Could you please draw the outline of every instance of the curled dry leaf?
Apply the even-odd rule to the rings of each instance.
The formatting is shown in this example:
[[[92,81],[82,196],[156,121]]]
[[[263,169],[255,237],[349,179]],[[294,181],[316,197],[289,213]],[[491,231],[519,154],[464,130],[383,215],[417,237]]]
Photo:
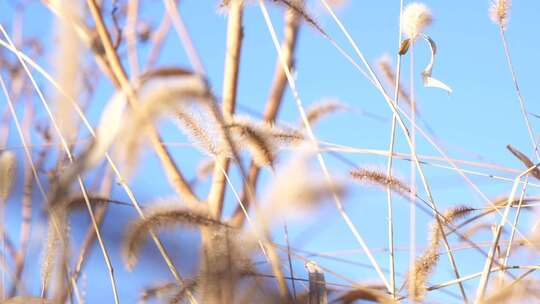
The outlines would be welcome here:
[[[422,72],[423,81],[425,87],[433,87],[438,88],[444,90],[449,93],[452,93],[452,89],[447,85],[441,81],[431,76],[437,49],[436,45],[433,39],[426,35],[421,35],[428,44],[430,48],[431,52],[430,62]]]
[[[411,39],[407,38],[401,42],[400,47],[398,51],[399,55],[405,55],[408,51],[409,48],[411,44]]]

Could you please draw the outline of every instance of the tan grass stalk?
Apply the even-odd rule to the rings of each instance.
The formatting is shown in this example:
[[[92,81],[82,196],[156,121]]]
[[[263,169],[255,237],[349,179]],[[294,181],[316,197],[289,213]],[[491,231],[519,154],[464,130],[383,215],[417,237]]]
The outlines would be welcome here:
[[[29,148],[22,128],[17,117],[13,104],[11,100],[3,79],[0,75],[0,85],[5,96],[7,100],[8,106],[12,116],[18,134],[23,145],[23,147],[28,164],[30,164],[31,170],[35,180],[38,186],[38,188],[43,199],[46,200],[47,195],[41,182],[35,165]]]
[[[287,82],[286,74],[280,61],[282,59],[278,57],[276,64],[272,84],[264,113],[264,121],[270,123],[274,122],[278,114],[279,109],[281,105]],[[296,48],[298,34],[300,21],[296,12],[291,9],[286,9],[285,16],[284,37],[281,47],[283,56],[289,69],[293,68],[294,56],[294,52]],[[241,201],[245,204],[245,208],[239,205],[233,214],[231,222],[236,227],[241,227],[245,219],[244,215],[246,210],[242,209],[249,208],[251,201],[248,196],[249,188],[255,189],[257,182],[260,169],[252,160],[249,167],[248,178],[244,186]]]
[[[204,67],[199,57],[191,39],[187,30],[184,24],[175,1],[173,0],[163,0],[167,14],[171,20],[183,46],[187,53],[189,59],[196,73],[200,75],[205,75]]]
[[[101,237],[100,231],[95,220],[93,212],[88,199],[83,181],[80,175],[77,175],[77,181],[85,199],[89,214],[97,234],[101,250],[108,269],[115,301],[115,303],[119,303],[115,279],[111,262],[107,250]],[[60,128],[51,112],[51,111],[44,97],[44,96],[24,61],[18,56],[19,61],[30,79],[35,90],[47,113],[56,133],[60,140],[64,151],[68,157],[71,164],[75,161],[68,146],[66,140],[61,132]],[[0,29],[8,42],[13,46],[13,44],[2,26],[0,24]],[[52,197],[48,196],[47,204],[55,203],[48,200]],[[65,245],[65,241],[61,244]]]
[[[68,99],[73,100],[71,97],[66,94],[61,87],[44,69],[31,59],[12,45],[6,43],[2,40],[0,40],[0,44],[12,51],[21,59],[25,62],[31,65],[42,75],[60,92]],[[118,180],[119,184],[124,190],[141,218],[145,218],[140,206],[131,189],[108,153],[105,154],[106,159]],[[153,232],[150,232],[151,237],[172,274],[180,286],[183,286],[183,281],[167,253],[161,242]],[[32,169],[34,177],[37,181],[38,187],[42,196],[46,199],[45,191],[38,177],[36,169],[33,165],[30,153],[27,146],[23,145],[26,155],[32,165]],[[72,103],[77,110],[77,112],[90,133],[95,139],[96,133],[86,118],[83,112],[79,109],[74,101]],[[192,294],[188,291],[188,297],[191,303],[196,303],[196,301]],[[115,78],[111,78],[116,85],[117,83]],[[6,90],[3,91],[7,94]]]
[[[464,276],[459,279],[452,280],[441,283],[435,284],[429,287],[428,290],[435,290],[448,287],[460,283],[458,282],[463,282],[480,277],[482,276],[483,272],[478,272],[470,275]],[[514,265],[510,266],[506,266],[506,270],[517,270],[519,269],[524,270],[528,270],[527,274],[540,269],[539,265]],[[491,272],[497,272],[502,269],[499,267],[495,267],[491,269]]]
[[[131,77],[132,79],[136,79],[140,73],[138,57],[137,42],[137,26],[138,22],[139,0],[132,0],[127,3],[127,7],[126,28],[125,32],[127,48],[128,52],[127,53]]]
[[[227,34],[224,74],[222,97],[223,101],[222,111],[226,123],[231,120],[235,111],[237,94],[238,79],[243,32],[242,24],[244,0],[231,0],[228,17]],[[214,168],[213,181],[207,199],[212,214],[217,218],[221,217],[224,202],[225,186],[225,178],[221,169],[227,172],[230,160],[226,157],[218,157]]]
[[[291,89],[297,106],[305,126],[309,139],[314,145],[318,149],[318,143],[306,115],[302,101],[297,90],[295,81],[279,46],[279,44],[274,27],[272,23],[266,7],[264,1],[260,0],[258,2],[266,24],[270,33],[276,50],[287,79],[289,86]],[[366,254],[373,265],[377,273],[389,291],[390,287],[379,265],[375,259],[365,241],[356,228],[349,217],[344,210],[342,202],[337,193],[333,193],[333,197],[338,210],[343,219]],[[334,182],[330,174],[323,156],[319,151],[317,151],[317,158],[322,171],[329,186],[333,188]]]
[[[123,127],[117,140],[119,142],[117,146],[123,155],[129,168],[133,168],[142,143],[141,129],[151,134],[155,122],[158,118],[167,114],[174,114],[191,105],[195,104],[200,106],[200,108],[208,108],[208,93],[205,81],[196,76],[187,76],[170,79],[161,78],[146,82],[140,90],[139,95],[140,105],[131,109],[127,115],[124,115],[125,119]]]
[[[162,20],[157,30],[152,33],[151,39],[152,43],[152,47],[148,54],[145,69],[148,69],[154,66],[158,58],[168,32],[170,28],[171,22],[170,18],[167,12],[165,12],[162,18]]]
[[[320,0],[323,4],[346,37],[349,42],[367,70],[369,75],[368,80],[370,80],[381,93],[395,116],[400,127],[403,131],[408,144],[411,149],[413,149],[413,145],[406,126],[402,118],[399,113],[408,118],[406,114],[396,105],[386,92],[379,79],[378,79],[370,65],[350,34],[325,0]],[[429,143],[435,147],[438,152],[442,154],[447,161],[452,164],[471,186],[485,197],[475,184],[470,181],[461,170],[453,163],[439,146],[421,129],[415,124],[411,126],[416,129],[427,139]],[[417,153],[411,153],[416,166],[433,210],[436,212],[437,210],[432,194],[423,170],[418,159]],[[459,272],[449,245],[445,237],[444,241],[446,250],[449,254],[448,255],[454,272],[457,278],[459,278]],[[331,40],[332,44],[343,54],[342,50],[339,47],[333,40]],[[365,76],[365,72],[359,67],[355,65],[364,76]],[[464,292],[461,292],[465,299],[466,296]],[[461,284],[459,289],[464,290]]]
[[[522,116],[525,123],[532,147],[536,157],[537,161],[540,161],[540,153],[538,150],[538,143],[534,135],[534,132],[528,116],[529,111],[528,113],[525,103],[519,84],[515,70],[510,53],[509,48],[504,29],[504,25],[499,25],[499,32],[503,46],[506,60],[508,67],[510,71],[515,92],[517,96],[519,103]],[[498,3],[507,3],[509,6],[510,0],[497,0]]]
[[[398,60],[399,64],[395,73],[392,68],[389,59],[385,57],[382,58],[377,62],[380,69],[384,78],[391,88],[398,91],[399,97],[401,97],[404,102],[409,106],[413,103],[411,102],[410,95],[406,92],[401,83],[396,87],[398,76],[397,69],[401,69],[401,64],[400,59],[402,55],[398,55]],[[398,100],[398,99],[394,93],[394,100]]]
[[[92,226],[88,226],[86,234],[80,250],[79,255],[75,267],[71,275],[71,280],[76,282],[78,279],[92,247],[95,241],[96,237],[95,232]],[[109,201],[109,196],[112,190],[113,182],[114,182],[112,170],[107,170],[104,174],[103,181],[101,185],[100,194],[104,196],[101,198],[105,201]],[[101,225],[105,217],[106,213],[108,209],[108,204],[103,205],[98,207],[95,212],[96,221]]]
[[[524,171],[516,177],[513,185],[511,193],[509,197],[506,205],[500,222],[495,229],[494,235],[491,248],[486,259],[476,294],[475,303],[479,303],[483,300],[486,290],[495,256],[495,253],[497,249],[500,238],[504,225],[507,221],[508,216],[510,208],[514,200],[518,185],[519,185],[518,181],[524,176],[530,173],[536,168],[536,165],[531,167]],[[525,240],[529,240],[525,238]]]
[[[23,191],[23,195],[21,201],[21,213],[22,221],[19,232],[19,248],[15,257],[15,277],[9,295],[14,296],[22,284],[21,279],[24,269],[26,256],[30,240],[30,236],[32,223],[32,192],[34,183],[35,183],[31,165],[25,162],[24,170]],[[34,116],[34,107],[29,103],[26,107],[23,123],[24,134],[27,146],[32,144],[30,131]],[[46,153],[44,153],[39,159],[37,163],[38,169],[44,163]]]
[[[387,198],[388,230],[389,256],[390,284],[391,288],[390,292],[393,300],[396,299],[395,265],[394,240],[394,224],[393,217],[392,194],[391,186],[386,188]],[[400,79],[401,75],[401,52],[397,51],[397,62],[396,73],[387,68],[382,70],[386,71],[385,75],[390,76],[389,81],[394,84],[394,96],[395,106],[398,106],[401,89],[401,83]],[[396,116],[393,112],[392,117],[390,140],[388,152],[388,159],[386,171],[386,176],[392,176],[393,157],[395,146],[396,129],[397,121]],[[401,21],[403,13],[403,0],[400,0],[399,22],[398,45],[401,44],[402,34],[402,25]]]
[[[79,70],[82,59],[82,55],[85,50],[74,28],[64,19],[57,19],[56,32],[59,42],[58,47],[58,51],[54,52],[54,67],[57,74],[57,78],[60,84],[69,96],[77,97],[79,94],[81,78]],[[55,97],[54,112],[61,134],[65,137],[68,142],[73,142],[77,135],[76,132],[77,117],[74,113],[69,101],[62,96],[60,95]],[[77,19],[80,12],[81,5],[74,1],[57,1],[60,15],[70,16],[70,19]]]
[[[270,264],[279,288],[281,299],[289,299],[290,297],[287,285],[281,267],[281,262],[277,254],[268,234],[260,231],[262,226],[264,231],[264,224],[258,221],[256,222],[252,221],[243,202],[234,187],[226,172],[222,171],[241,209],[244,213],[244,215],[252,229],[253,235],[256,239],[266,259]],[[249,199],[254,199],[253,197],[249,196]]]
[[[519,219],[522,208],[525,198],[527,186],[528,178],[526,175],[525,180],[525,184],[523,184],[516,212],[510,237],[508,241],[508,244],[507,249],[504,256],[502,265],[501,266],[501,273],[500,277],[502,283],[502,277],[503,279],[504,275],[512,247],[513,242],[514,240],[516,229]]]
[[[99,6],[95,0],[87,0],[87,4],[89,8],[96,25],[96,29],[105,50],[106,57],[110,65],[116,80],[128,98],[129,103],[133,106],[137,107],[137,102],[134,91],[129,82],[127,75],[113,46],[110,35],[107,30]],[[188,183],[174,162],[169,152],[161,143],[161,138],[155,129],[151,128],[149,134],[153,147],[161,162],[164,168],[170,183],[181,197],[188,201],[196,203],[199,201],[193,192]]]

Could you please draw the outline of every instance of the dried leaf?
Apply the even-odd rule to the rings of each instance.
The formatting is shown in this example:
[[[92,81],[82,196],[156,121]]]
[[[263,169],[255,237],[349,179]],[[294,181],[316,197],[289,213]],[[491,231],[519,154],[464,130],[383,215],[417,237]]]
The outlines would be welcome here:
[[[432,71],[436,54],[437,49],[436,44],[433,39],[428,36],[424,34],[422,36],[429,46],[431,51],[431,55],[430,62],[422,72],[423,80],[425,87],[433,87],[441,89],[447,91],[448,93],[452,93],[452,89],[447,85],[441,81],[432,77]]]
[[[411,44],[411,39],[407,38],[401,42],[399,50],[399,55],[405,55],[408,51],[409,48]]]
[[[538,169],[532,161],[524,154],[509,144],[508,143],[507,148],[508,150],[525,165],[526,168],[536,167],[529,172],[531,175],[540,180],[540,169]]]

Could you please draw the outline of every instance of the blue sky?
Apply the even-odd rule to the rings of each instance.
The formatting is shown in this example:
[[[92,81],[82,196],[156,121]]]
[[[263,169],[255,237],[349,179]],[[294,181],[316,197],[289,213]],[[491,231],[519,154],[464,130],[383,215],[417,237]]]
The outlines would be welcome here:
[[[435,21],[425,32],[437,42],[438,50],[433,75],[452,87],[453,94],[422,86],[420,72],[429,61],[429,49],[420,41],[415,49],[415,90],[422,117],[447,153],[453,158],[494,163],[521,169],[522,165],[504,147],[510,143],[531,157],[532,150],[505,58],[498,29],[488,17],[489,0],[481,1],[424,1],[432,10]],[[334,98],[349,104],[355,111],[331,115],[315,127],[315,134],[321,140],[361,148],[388,149],[391,112],[379,92],[324,38],[310,26],[304,25],[301,30],[295,72],[299,94],[306,106],[324,98]],[[261,113],[267,97],[276,61],[276,53],[258,5],[247,5],[244,22],[244,40],[238,92],[239,113],[245,113],[245,107]],[[372,65],[383,55],[389,55],[394,63],[398,31],[399,1],[351,1],[337,13]],[[538,80],[540,40],[536,39],[540,21],[540,1],[515,1],[506,33],[512,58],[526,105],[530,113],[540,114]],[[216,13],[217,1],[187,1],[181,1],[180,9],[206,70],[215,94],[220,95],[223,75],[226,29],[226,16]],[[293,247],[315,252],[335,252],[343,250],[357,250],[340,256],[354,262],[368,264],[367,259],[330,202],[327,207],[297,222],[290,223],[289,230]],[[385,193],[373,188],[354,187],[347,199],[345,208],[371,248],[387,248]],[[424,166],[440,209],[460,203],[481,207],[485,203],[454,171],[430,166]],[[140,288],[158,280],[170,280],[164,264],[158,259],[139,266],[131,273],[125,271],[117,250],[112,250],[122,303],[134,303]],[[140,201],[149,201],[156,197],[167,197],[173,193],[166,182],[154,156],[147,152],[144,163],[131,183]],[[37,1],[29,5],[24,25],[24,35],[42,37],[48,52],[54,49],[53,34],[54,17]],[[111,299],[110,288],[99,250],[94,250],[86,270],[89,303]],[[196,236],[186,233],[179,236],[167,233],[168,245],[182,271],[194,271],[194,266],[188,261],[196,257]],[[313,258],[322,265],[359,282],[376,280],[376,273],[371,269],[322,258]],[[104,225],[111,235],[108,245],[115,249],[126,223],[136,215],[126,207],[113,207]],[[396,246],[406,248],[409,240],[408,206],[406,201],[395,199]],[[336,25],[317,1],[311,1],[313,14],[326,31],[352,56],[352,49]],[[190,65],[175,33],[171,29],[159,65]],[[192,176],[201,155],[198,151],[187,148],[171,148],[177,161],[188,176]],[[510,192],[511,183],[480,177],[471,178],[490,198]],[[112,93],[112,86],[102,77],[94,102],[89,110],[89,118],[97,123],[103,105]],[[478,272],[482,266],[481,259],[469,250],[456,253],[463,274]],[[300,119],[292,95],[288,91],[278,120],[295,125]],[[372,155],[342,154],[359,166],[385,166],[386,158]],[[10,30],[13,17],[10,1],[5,0],[0,3],[0,23]],[[418,247],[424,244],[430,217],[420,212],[418,216]],[[143,18],[157,25],[163,10],[160,1],[152,1],[156,8],[143,11]],[[346,177],[349,167],[331,156],[326,156],[333,175]],[[440,269],[431,281],[438,282],[453,278],[447,260],[443,256]],[[168,141],[186,142],[171,124],[164,123],[161,127]],[[282,8],[269,4],[272,20],[281,36]],[[26,279],[36,282],[28,292],[37,292],[38,262],[26,272]],[[418,140],[418,153],[428,155],[438,154],[423,138]],[[404,273],[409,255],[405,249],[398,254],[398,271]],[[396,170],[399,176],[408,177],[409,162],[397,161]],[[408,84],[409,56],[404,56],[402,83]],[[431,299],[442,302],[458,300],[443,293],[433,293]],[[379,263],[386,268],[388,259],[385,252],[374,250]],[[401,132],[396,149],[401,152],[409,152]],[[296,274],[306,277],[302,260],[295,260]],[[39,235],[33,234],[36,241],[31,257],[39,258]],[[19,145],[17,134],[11,131],[8,145]],[[277,243],[283,243],[283,231],[277,228],[274,235]],[[9,229],[16,235],[18,220],[8,221]],[[119,199],[125,199],[122,189],[115,187],[114,196]],[[538,118],[530,116],[534,131],[540,126]],[[43,80],[38,77],[43,88],[48,92],[54,90]],[[11,207],[8,214],[18,219],[18,208]],[[529,219],[525,217],[522,223],[523,231],[529,231]],[[50,56],[38,60],[46,67],[50,67]],[[327,275],[327,281],[344,283],[338,277]],[[204,184],[197,190],[202,196],[207,192],[208,185]],[[157,255],[151,244],[146,247],[146,254]],[[229,192],[227,211],[235,206]],[[263,174],[263,186],[271,177],[266,170]],[[378,115],[382,120],[363,115],[361,111]],[[477,283],[473,280],[466,285],[473,291]],[[140,51],[143,57],[149,48],[143,47]],[[74,234],[79,237],[83,234],[74,228]],[[495,172],[500,175],[514,178],[510,174]],[[528,193],[534,195],[536,190],[531,187]],[[494,172],[484,169],[474,169],[483,172]],[[458,289],[449,288],[455,295]],[[2,110],[6,103],[2,96]],[[80,222],[88,221],[81,215]]]

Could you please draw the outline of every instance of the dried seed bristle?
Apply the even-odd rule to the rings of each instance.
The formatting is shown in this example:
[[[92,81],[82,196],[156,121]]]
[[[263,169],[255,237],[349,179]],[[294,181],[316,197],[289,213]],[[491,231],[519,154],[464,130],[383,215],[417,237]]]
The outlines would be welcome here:
[[[358,169],[350,171],[350,176],[355,180],[360,182],[364,182],[381,186],[385,188],[387,187],[396,193],[408,199],[408,195],[412,192],[409,186],[404,182],[400,180],[393,176],[389,176],[382,172],[374,170],[366,169]]]
[[[124,239],[123,254],[126,264],[129,270],[136,265],[138,254],[142,245],[150,231],[180,225],[185,225],[189,227],[204,227],[227,228],[228,226],[220,221],[212,218],[206,209],[200,208],[200,209],[181,207],[177,205],[161,205],[151,207],[145,218],[135,220],[130,226]]]
[[[308,120],[310,124],[314,124],[319,121],[322,117],[340,111],[345,111],[349,109],[349,107],[339,101],[335,100],[323,100],[310,106],[306,111],[306,115]]]
[[[221,155],[231,157],[232,155],[230,149],[226,149],[227,145],[222,144],[223,139],[212,129],[217,127],[218,123],[205,115],[203,115],[208,113],[200,113],[200,115],[195,112],[188,112],[184,110],[177,112],[175,123],[178,127],[189,139],[193,144],[203,152],[213,156]]]
[[[443,231],[440,229],[444,228],[445,224],[451,224],[457,220],[468,215],[476,209],[465,206],[458,206],[447,209],[441,216],[445,219],[441,221],[441,226],[437,220],[431,226],[428,246],[422,255],[415,262],[413,271],[408,274],[406,283],[409,287],[409,289],[413,294],[409,295],[416,301],[422,301],[427,292],[427,280],[432,273],[439,260],[439,246],[443,238]],[[411,278],[414,278],[414,285],[410,285]]]
[[[272,166],[275,156],[275,150],[265,133],[261,132],[261,130],[252,124],[246,122],[236,121],[226,126],[231,132],[231,133],[237,137],[239,142],[237,145],[241,147],[243,143],[249,149],[253,156],[254,162],[259,166]]]

